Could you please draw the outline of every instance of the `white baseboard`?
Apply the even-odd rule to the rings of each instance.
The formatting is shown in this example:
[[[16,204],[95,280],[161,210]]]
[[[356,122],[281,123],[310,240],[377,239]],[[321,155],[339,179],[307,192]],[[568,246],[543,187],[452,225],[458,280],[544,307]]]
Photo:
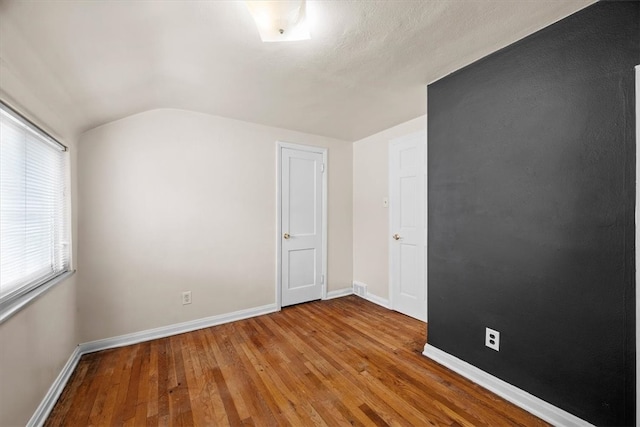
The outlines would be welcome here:
[[[94,352],[133,344],[183,333],[231,322],[271,313],[278,311],[275,303],[264,306],[242,310],[226,314],[213,316],[158,328],[138,332],[120,336],[84,343],[77,346],[74,351],[27,424],[28,427],[37,427],[43,425],[62,392],[71,375],[75,369],[82,355]]]
[[[269,304],[263,306],[241,310],[234,312],[166,326],[133,333],[85,343],[79,344],[81,354],[85,354],[103,350],[125,346],[147,341],[179,334],[205,328],[244,319],[271,313],[278,311],[276,304]]]
[[[363,298],[371,302],[383,307],[387,309],[391,309],[390,301],[388,300],[367,292],[365,296]]]
[[[331,291],[328,291],[326,297],[323,299],[327,300],[346,296],[353,294],[353,289],[351,288],[344,288],[342,289],[335,290]]]
[[[271,313],[278,311],[276,304],[269,304],[264,306],[241,310],[234,312],[195,320],[124,335],[85,343],[78,345],[74,351],[27,424],[28,427],[38,427],[43,425],[62,392],[71,375],[75,369],[82,355],[94,352],[133,344],[183,333],[240,320]]]
[[[391,305],[389,300],[380,297],[373,294],[368,291],[368,286],[365,282],[353,281],[354,287],[359,286],[365,293],[362,295],[354,292],[354,294],[371,302],[387,309],[391,309]]]
[[[43,425],[55,405],[65,386],[75,369],[82,355],[79,347],[76,347],[66,363],[36,410],[27,424],[28,427],[34,427]]]
[[[425,344],[423,355],[454,371],[466,378],[500,396],[536,416],[558,427],[580,427],[593,425],[545,401],[498,378],[472,365],[433,346]]]

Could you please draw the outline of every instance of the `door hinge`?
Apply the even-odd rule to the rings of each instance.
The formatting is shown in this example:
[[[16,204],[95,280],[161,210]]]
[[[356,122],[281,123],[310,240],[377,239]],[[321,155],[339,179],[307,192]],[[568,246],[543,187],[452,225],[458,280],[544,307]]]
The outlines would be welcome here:
[[[321,163],[320,168],[321,172],[324,173],[325,171],[325,164],[323,163]]]
[[[324,284],[325,278],[324,274],[323,276],[322,274],[320,278],[320,283],[323,284]]]

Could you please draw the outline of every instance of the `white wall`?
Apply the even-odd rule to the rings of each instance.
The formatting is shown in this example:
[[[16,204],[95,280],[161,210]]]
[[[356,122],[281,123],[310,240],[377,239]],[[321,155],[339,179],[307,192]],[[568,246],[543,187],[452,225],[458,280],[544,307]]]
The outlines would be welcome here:
[[[328,290],[350,287],[352,276],[352,146],[347,142],[182,110],[162,109],[138,114],[94,129],[82,135],[79,146],[79,265],[78,303],[82,320],[80,338],[85,342],[275,303],[276,217],[276,140],[328,147],[329,198],[328,237]],[[183,290],[192,290],[193,304],[184,306],[180,303]]]
[[[12,317],[0,326],[0,426],[24,426],[31,417],[72,353],[78,342],[76,336],[75,278],[71,277],[48,292],[33,303]]]
[[[74,350],[78,343],[76,304],[76,276],[71,276],[0,325],[0,426],[19,426],[27,423]],[[68,123],[59,117],[55,109],[41,101],[37,92],[24,82],[18,69],[13,66],[12,50],[4,47],[10,45],[15,46],[14,39],[3,30],[0,34],[2,39],[0,65],[0,98],[19,111],[68,146],[70,152],[71,184],[71,202],[76,201],[76,156],[74,136]],[[76,204],[72,202],[72,265],[75,265],[77,226]]]
[[[383,207],[382,200],[389,195],[388,177],[389,171],[388,146],[390,140],[426,129],[426,116],[422,116],[353,143],[353,280],[367,284],[367,292],[383,299],[389,299],[389,209]]]

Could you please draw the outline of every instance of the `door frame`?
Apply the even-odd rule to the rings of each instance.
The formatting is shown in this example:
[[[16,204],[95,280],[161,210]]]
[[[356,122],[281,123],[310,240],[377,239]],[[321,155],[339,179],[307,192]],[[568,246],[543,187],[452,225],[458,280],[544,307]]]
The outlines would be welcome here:
[[[391,235],[393,231],[393,219],[394,221],[392,201],[395,199],[394,187],[392,184],[392,178],[394,167],[392,164],[392,150],[394,146],[403,142],[417,137],[422,138],[424,145],[424,172],[425,176],[424,201],[424,258],[422,267],[425,273],[424,281],[426,305],[425,322],[428,322],[428,267],[427,263],[428,245],[427,235],[428,231],[427,222],[428,202],[427,179],[427,129],[425,125],[424,129],[414,132],[389,140],[387,152],[388,164],[388,182],[389,196],[388,231],[387,235],[388,259],[388,265],[389,269],[388,276],[388,294],[389,308],[395,310],[393,291],[393,272],[394,264],[393,259]]]
[[[328,196],[327,192],[328,184],[328,148],[291,143],[278,140],[276,143],[276,278],[275,282],[276,302],[276,307],[278,311],[282,309],[282,273],[281,275],[282,263],[282,199],[281,189],[282,181],[282,150],[286,148],[302,151],[322,154],[324,167],[324,171],[322,174],[322,266],[322,274],[324,278],[322,285],[322,300],[326,299],[327,295],[328,280],[327,269],[327,257],[328,253],[327,240],[327,215],[328,211],[327,206]]]

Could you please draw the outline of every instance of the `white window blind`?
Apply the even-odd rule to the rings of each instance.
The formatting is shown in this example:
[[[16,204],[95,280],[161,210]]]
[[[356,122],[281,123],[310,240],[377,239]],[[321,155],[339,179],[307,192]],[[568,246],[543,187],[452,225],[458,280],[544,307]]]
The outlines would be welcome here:
[[[67,169],[67,149],[6,105],[0,104],[0,302],[7,301],[24,294],[69,270],[68,222],[66,197]]]

